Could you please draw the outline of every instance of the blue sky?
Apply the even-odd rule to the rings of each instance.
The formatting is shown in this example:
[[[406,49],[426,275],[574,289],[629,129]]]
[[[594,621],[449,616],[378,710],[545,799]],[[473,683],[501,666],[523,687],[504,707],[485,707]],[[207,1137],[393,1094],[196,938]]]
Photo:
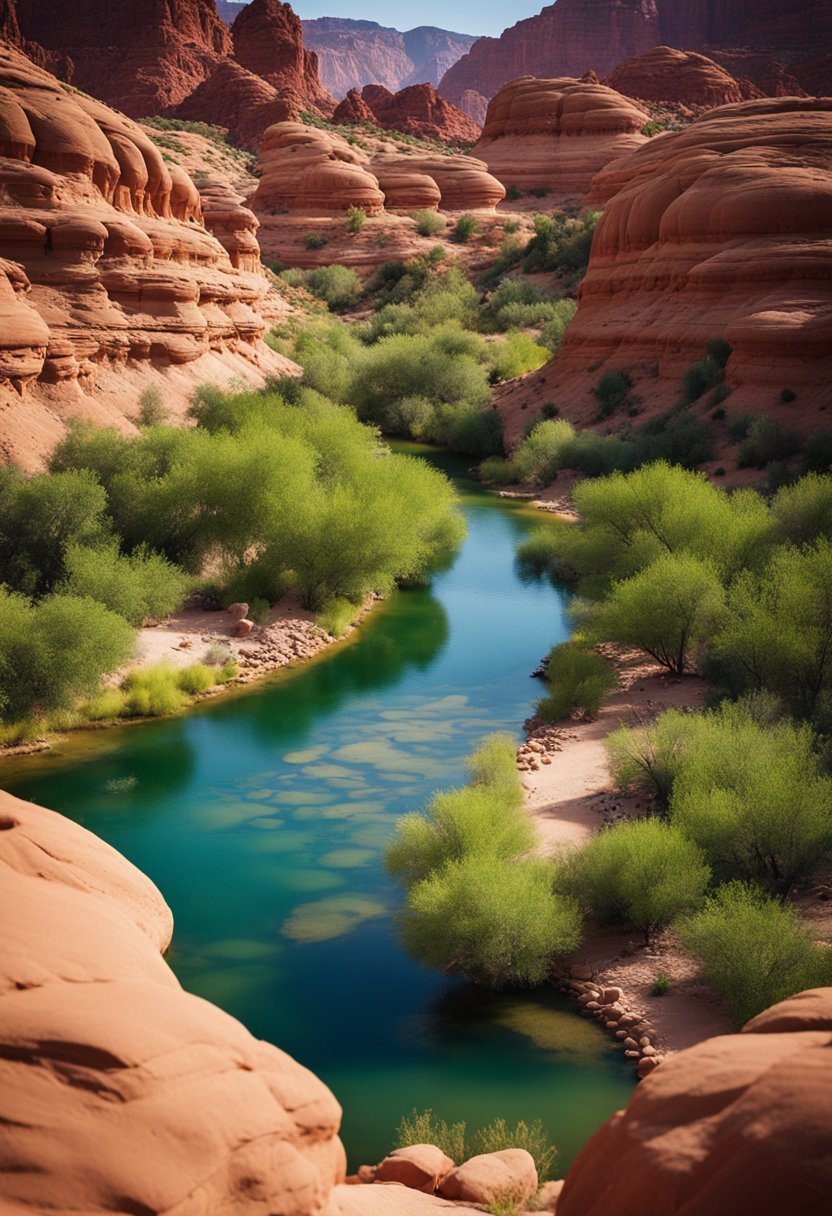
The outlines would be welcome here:
[[[523,18],[535,15],[549,0],[512,0],[508,3],[502,3],[497,0],[396,0],[392,3],[388,0],[291,0],[293,9],[303,18],[328,16],[370,20],[402,30],[424,25],[431,25],[461,33],[499,35],[504,29]]]

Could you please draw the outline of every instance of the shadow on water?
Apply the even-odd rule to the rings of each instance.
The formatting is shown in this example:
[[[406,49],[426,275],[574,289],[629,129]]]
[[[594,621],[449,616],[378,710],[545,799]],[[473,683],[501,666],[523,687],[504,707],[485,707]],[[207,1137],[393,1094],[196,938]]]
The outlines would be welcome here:
[[[330,1084],[345,1108],[344,1137],[352,1164],[377,1160],[389,1149],[398,1119],[412,1108],[431,1107],[445,1119],[466,1119],[472,1128],[496,1118],[544,1120],[566,1164],[588,1134],[627,1099],[634,1076],[605,1038],[554,992],[489,994],[418,965],[398,945],[393,917],[401,895],[384,873],[383,853],[399,814],[423,806],[436,789],[463,781],[463,760],[483,735],[495,730],[517,731],[537,690],[528,674],[551,644],[568,636],[564,595],[547,582],[527,583],[514,566],[515,542],[540,519],[521,505],[484,494],[455,458],[430,452],[427,457],[457,478],[470,531],[456,559],[426,587],[398,592],[367,621],[356,640],[306,667],[271,679],[248,693],[207,704],[185,717],[144,726],[82,735],[50,754],[7,765],[0,777],[12,792],[68,813],[115,845],[158,884],[174,911],[176,926],[170,961],[185,987],[214,1001],[306,1064]],[[128,776],[131,788],[111,786]]]

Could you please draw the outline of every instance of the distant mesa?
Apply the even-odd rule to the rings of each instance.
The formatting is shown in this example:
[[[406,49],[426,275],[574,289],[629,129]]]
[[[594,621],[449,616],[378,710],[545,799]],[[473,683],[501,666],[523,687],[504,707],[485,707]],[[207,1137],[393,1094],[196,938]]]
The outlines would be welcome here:
[[[490,102],[481,136],[473,151],[502,183],[526,191],[539,190],[549,195],[549,205],[581,200],[590,187],[594,175],[609,162],[638,148],[647,138],[641,133],[649,116],[630,99],[592,79],[577,80],[572,78],[540,79],[525,76],[502,87]]]

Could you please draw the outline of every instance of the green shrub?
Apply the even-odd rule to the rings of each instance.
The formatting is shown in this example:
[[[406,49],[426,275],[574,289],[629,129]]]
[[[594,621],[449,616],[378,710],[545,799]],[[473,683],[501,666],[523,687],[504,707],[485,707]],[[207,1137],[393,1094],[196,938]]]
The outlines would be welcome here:
[[[225,663],[215,672],[215,682],[218,684],[224,684],[236,678],[239,673],[239,668],[236,661],[230,660]]]
[[[665,711],[650,723],[632,726],[622,725],[605,738],[612,776],[617,787],[624,789],[640,789],[657,799],[660,810],[666,810],[669,804],[674,782],[681,765],[683,755],[698,725],[698,720],[684,710],[674,709]]]
[[[657,973],[651,988],[651,995],[656,996],[665,996],[670,989],[671,985],[670,978],[664,971]]]
[[[261,626],[268,625],[271,620],[271,605],[268,598],[261,596],[253,596],[250,602],[248,616],[256,624]]]
[[[513,860],[510,864],[492,852],[473,852],[432,871],[409,890],[406,905],[400,917],[404,945],[412,955],[424,963],[447,970],[461,971],[473,982],[498,989],[509,985],[536,986],[546,979],[552,958],[571,952],[580,940],[580,916],[574,902],[552,894],[552,863],[538,859]]]
[[[553,355],[557,353],[567,329],[575,314],[577,306],[575,301],[570,299],[565,299],[555,302],[552,306],[551,311],[544,324],[538,340],[540,345],[544,346]]]
[[[554,480],[559,469],[564,467],[569,449],[575,435],[573,427],[565,420],[547,420],[535,424],[529,433],[516,448],[511,460],[512,479],[520,483],[528,483],[538,486],[544,486]]]
[[[488,354],[491,371],[490,379],[494,384],[523,375],[540,367],[549,360],[549,351],[545,350],[528,335],[518,330],[510,332],[503,338],[491,344]]]
[[[418,234],[424,237],[431,237],[444,230],[446,223],[445,217],[433,210],[424,209],[413,212],[411,216],[415,223]]]
[[[11,723],[38,718],[73,708],[81,698],[91,697],[98,691],[101,677],[127,660],[134,646],[134,632],[123,618],[92,599],[56,593],[34,605],[23,595],[10,592],[0,585],[0,720]]]
[[[747,438],[739,450],[737,462],[739,467],[748,467],[763,468],[772,461],[787,459],[799,452],[802,446],[802,441],[799,436],[775,421],[763,415],[751,422]]]
[[[322,300],[334,311],[342,311],[358,303],[362,290],[361,280],[354,269],[340,265],[332,265],[313,269],[305,273],[305,284],[314,296]]]
[[[718,991],[730,1007],[736,1023],[740,1025],[769,1006],[807,989],[832,984],[832,949],[814,942],[810,928],[802,923],[794,909],[766,896],[750,885],[737,882],[723,887],[710,898],[702,909],[678,927],[683,944],[701,961],[703,978]]]
[[[215,670],[209,666],[200,663],[196,663],[176,671],[176,683],[179,689],[191,696],[196,696],[211,687],[217,682]]]
[[[796,400],[797,394],[791,388],[782,388],[780,395],[780,399],[782,403],[789,404]]]
[[[125,716],[142,717],[161,717],[177,712],[189,703],[189,696],[179,685],[177,671],[170,663],[161,662],[149,667],[136,669],[128,673],[122,686],[126,696],[124,710]]]
[[[556,1146],[551,1144],[541,1120],[536,1120],[529,1124],[520,1120],[512,1129],[501,1117],[474,1133],[472,1142],[473,1152],[477,1154],[486,1154],[504,1151],[508,1149],[524,1149],[534,1158],[539,1183],[543,1183],[551,1177],[557,1154]]]
[[[318,625],[333,637],[338,638],[342,637],[346,634],[356,618],[358,611],[356,605],[345,599],[335,599],[328,602],[317,615],[316,620]]]
[[[680,553],[661,556],[633,577],[615,583],[604,601],[578,610],[589,638],[594,642],[613,641],[645,651],[662,666],[681,676],[695,663],[698,649],[712,636],[724,617],[725,599],[721,582],[710,564],[694,556]]]
[[[361,208],[352,206],[347,210],[346,217],[346,227],[349,235],[356,235],[362,230],[367,218],[366,212]]]
[[[452,239],[458,243],[466,243],[479,232],[479,223],[473,215],[465,214],[458,218],[452,232]]]
[[[597,717],[604,696],[616,686],[616,675],[610,663],[578,642],[572,641],[555,646],[550,653],[546,676],[549,693],[536,704],[536,713],[547,722],[554,722],[578,714],[589,719]]]
[[[832,467],[832,429],[823,429],[815,432],[806,439],[804,448],[803,461],[803,468],[805,472],[827,473]]]
[[[465,1138],[466,1126],[464,1122],[449,1124],[435,1116],[431,1108],[420,1112],[413,1108],[411,1116],[403,1116],[396,1131],[395,1148],[402,1148],[420,1144],[431,1144],[437,1147],[458,1166],[469,1156]]]
[[[181,607],[187,594],[190,581],[181,571],[160,555],[141,547],[129,555],[120,554],[114,542],[95,549],[72,545],[67,546],[65,557],[66,574],[62,588],[66,593],[98,600],[136,626],[164,618]]]
[[[84,704],[81,709],[82,717],[90,721],[98,721],[115,720],[123,715],[126,699],[124,690],[116,688],[108,688],[103,690]]]
[[[139,395],[138,403],[139,407],[138,416],[138,424],[143,427],[149,427],[163,424],[169,412],[165,406],[161,390],[158,385],[152,384],[145,387]]]
[[[688,404],[696,401],[708,391],[716,388],[724,381],[725,369],[731,353],[731,345],[723,339],[714,339],[708,342],[705,358],[692,365],[683,378],[683,391],[684,399]]]
[[[528,243],[523,254],[523,270],[528,273],[559,271],[578,277],[584,273],[587,267],[594,232],[600,217],[600,212],[588,213],[579,219],[570,219],[563,213],[536,216],[534,222],[535,234]]]
[[[327,244],[327,240],[322,234],[311,232],[306,234],[304,239],[306,247],[311,250],[322,248]]]
[[[646,943],[682,913],[697,907],[703,899],[710,875],[710,870],[700,850],[679,828],[655,819],[644,819],[615,825],[596,834],[583,847],[564,859],[559,866],[556,881],[557,889],[580,903],[600,922],[627,926],[641,931]]]
[[[604,373],[592,391],[599,405],[599,417],[605,418],[618,411],[630,402],[630,394],[632,387],[632,381],[628,373],[622,370],[610,370]]]
[[[233,660],[233,653],[230,647],[224,643],[212,643],[207,649],[203,657],[203,662],[213,668],[222,667]]]

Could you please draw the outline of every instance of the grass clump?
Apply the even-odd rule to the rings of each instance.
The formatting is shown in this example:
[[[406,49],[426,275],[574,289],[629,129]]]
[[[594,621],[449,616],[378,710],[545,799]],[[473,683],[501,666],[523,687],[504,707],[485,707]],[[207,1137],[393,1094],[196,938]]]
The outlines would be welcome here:
[[[703,908],[678,926],[683,945],[701,961],[703,978],[720,993],[730,1008],[736,1024],[740,1025],[770,1006],[798,992],[832,983],[832,950],[829,946],[816,944],[809,927],[802,924],[795,910],[766,895],[750,884],[736,882],[723,887],[707,900]]]
[[[176,669],[169,663],[162,662],[149,667],[137,669],[128,673],[123,683],[125,695],[124,716],[133,717],[161,717],[176,713],[189,703],[189,696],[179,685]]]
[[[106,688],[82,705],[81,712],[83,718],[92,722],[116,720],[124,715],[126,700],[125,692],[119,688]]]
[[[459,217],[452,231],[452,240],[458,243],[466,243],[472,239],[479,231],[479,223],[473,215],[465,214]]]
[[[413,212],[411,216],[415,223],[418,234],[424,237],[431,237],[444,230],[446,223],[445,217],[435,211],[426,209]]]
[[[670,977],[665,972],[661,971],[656,976],[651,987],[651,995],[656,996],[665,996],[670,989],[671,985]]]
[[[346,223],[347,233],[352,236],[357,235],[363,228],[367,218],[366,212],[361,208],[352,206],[347,210],[346,217]]]
[[[317,614],[316,619],[317,624],[333,637],[339,638],[344,636],[356,619],[358,609],[354,603],[342,598],[330,600],[325,606],[323,610]]]
[[[201,663],[195,663],[178,671],[176,681],[178,688],[193,698],[216,684],[216,672],[212,667]]]
[[[535,1120],[530,1123],[521,1120],[514,1127],[510,1127],[504,1118],[499,1118],[475,1132],[472,1140],[473,1154],[485,1154],[498,1152],[508,1149],[517,1148],[527,1151],[534,1159],[539,1182],[542,1183],[551,1177],[557,1156],[557,1147],[551,1143],[541,1120]]]
[[[569,717],[596,718],[606,694],[616,686],[616,676],[611,664],[600,655],[576,641],[556,645],[550,652],[546,671],[547,695],[536,703],[535,713],[546,722],[555,722]]]
[[[419,1112],[414,1107],[410,1116],[402,1116],[396,1132],[395,1147],[402,1148],[420,1144],[428,1144],[436,1146],[457,1165],[461,1164],[466,1158],[468,1154],[466,1142],[466,1123],[462,1121],[450,1124],[436,1116],[431,1108]]]

